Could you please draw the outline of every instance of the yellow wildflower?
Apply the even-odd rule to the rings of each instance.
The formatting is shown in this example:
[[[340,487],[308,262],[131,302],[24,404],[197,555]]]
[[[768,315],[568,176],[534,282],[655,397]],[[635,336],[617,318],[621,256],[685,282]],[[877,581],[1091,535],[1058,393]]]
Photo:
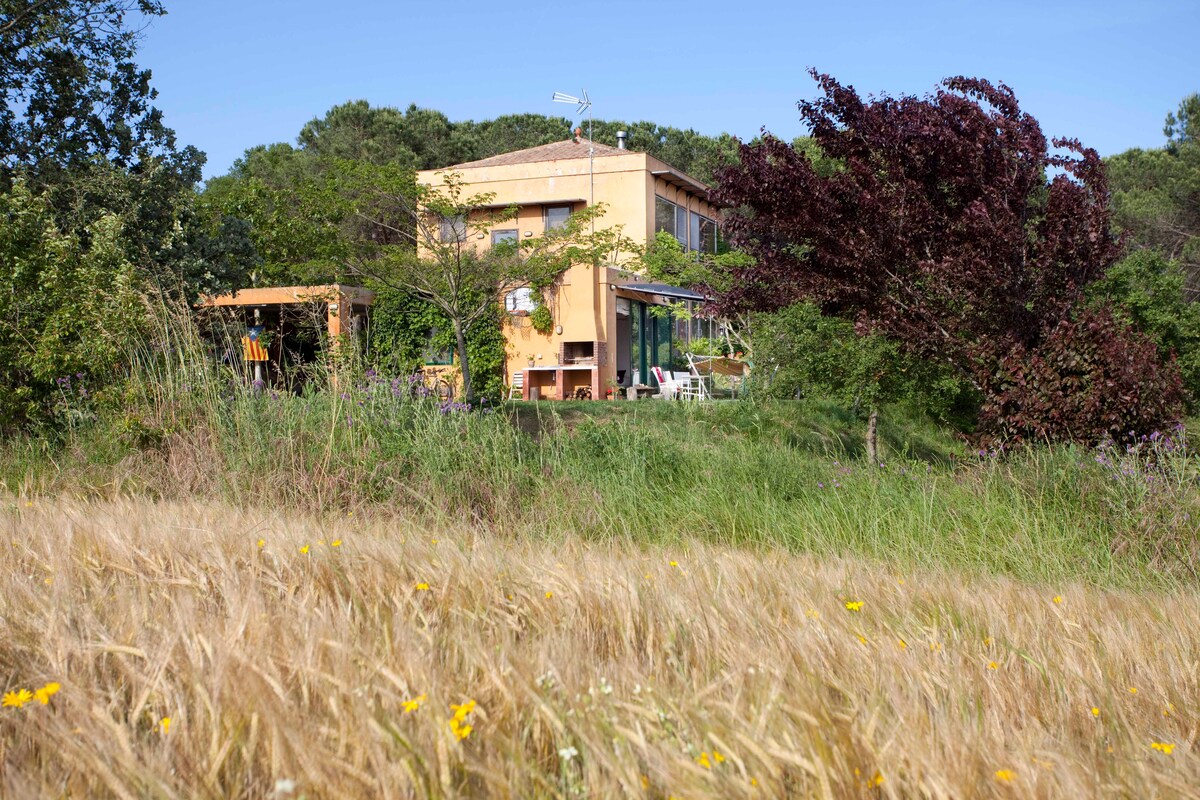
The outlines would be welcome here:
[[[423,694],[402,703],[403,713],[411,713],[417,711],[422,703],[427,699],[427,695]]]
[[[27,688],[14,691],[10,691],[4,694],[2,701],[2,707],[8,707],[21,708],[29,702],[33,698],[33,694]]]
[[[641,777],[641,784],[643,789],[649,789],[649,779],[647,775],[643,774]]]
[[[877,787],[883,784],[885,780],[880,771],[876,771],[873,777],[866,782],[866,787],[869,788]]]
[[[34,694],[39,703],[45,705],[49,703],[51,697],[59,691],[61,687],[59,683],[55,682],[49,682],[42,687],[36,690]]]
[[[53,581],[52,577],[46,577],[43,582],[46,585],[51,585]]]
[[[903,639],[898,639],[898,645],[901,650],[907,649],[908,645],[907,644]]]
[[[451,728],[456,737],[459,741],[466,739],[470,735],[473,730],[473,726],[469,725],[461,725],[455,720],[451,720]]]
[[[265,539],[260,538],[257,542],[257,547],[261,549],[265,546]]]
[[[806,612],[806,616],[815,619],[819,617],[819,613],[814,609],[810,609],[810,610]]]
[[[553,592],[551,591],[546,591],[545,594],[545,598],[550,600],[553,596]]]
[[[868,640],[862,635],[858,633],[858,638],[861,643],[865,645],[868,644]]]
[[[1014,771],[1006,769],[996,770],[994,774],[997,779],[1004,782],[1011,782],[1016,776]]]
[[[334,539],[330,544],[331,547],[340,547],[342,544],[342,540],[340,539]]]
[[[993,641],[992,637],[986,637],[983,642],[984,646],[990,647],[993,643]]]
[[[307,543],[299,548],[299,552],[302,554],[306,554],[310,551],[310,547]]]
[[[170,717],[164,717],[160,720],[159,725],[163,735],[167,735],[172,721]]]
[[[416,583],[416,590],[421,591],[428,591],[430,587],[428,583],[424,582]]]
[[[1169,716],[1175,709],[1174,705],[1168,702],[1166,706],[1163,710],[1163,716]]]
[[[1129,689],[1128,690],[1130,694],[1135,695],[1138,693],[1138,689],[1135,687],[1129,687]]]
[[[713,754],[713,759],[717,764],[722,763],[726,760],[724,756],[714,749]]]
[[[1063,598],[1061,595],[1057,595],[1053,598],[1053,602],[1056,604],[1060,604],[1063,602]]]
[[[863,601],[849,601],[845,603],[845,608],[852,612],[860,612],[864,604]]]
[[[677,567],[678,565],[677,561],[673,560],[668,563],[672,567]]]
[[[1167,755],[1171,754],[1175,746],[1174,744],[1158,742],[1151,742],[1151,748]]]
[[[993,661],[989,662],[988,667],[991,670],[998,670],[998,666],[1000,666],[996,663],[998,662]]]
[[[1092,707],[1091,709],[1091,713],[1093,717],[1099,717],[1100,715],[1100,709],[1097,707]]]
[[[706,752],[702,752],[700,756],[695,760],[699,765],[706,769],[711,769],[711,763],[708,755]]]
[[[752,777],[750,779],[750,785],[756,787],[757,787],[758,783],[756,779]]]
[[[466,718],[466,716],[473,712],[476,706],[476,702],[473,700],[469,700],[466,702],[457,706],[453,704],[449,707],[454,710],[454,718],[460,722]]]

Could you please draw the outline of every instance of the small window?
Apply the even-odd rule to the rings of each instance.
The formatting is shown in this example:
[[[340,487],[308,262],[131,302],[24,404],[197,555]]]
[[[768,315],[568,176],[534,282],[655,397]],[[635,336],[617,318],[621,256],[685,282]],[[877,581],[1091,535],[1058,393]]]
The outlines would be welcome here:
[[[493,230],[491,233],[491,243],[494,247],[499,244],[514,243],[518,242],[518,231],[514,229],[508,229],[504,230]]]
[[[453,349],[448,346],[438,346],[437,341],[439,330],[432,327],[426,333],[426,344],[423,355],[425,365],[453,365]]]
[[[535,308],[531,287],[523,287],[508,292],[505,297],[505,307],[507,312],[512,314],[521,313],[531,313]]]
[[[686,209],[676,205],[675,210],[676,219],[675,224],[675,236],[683,246],[685,250],[688,249],[688,213]]]
[[[462,242],[466,240],[467,236],[467,222],[464,214],[451,217],[442,217],[440,221],[440,238],[442,242]]]
[[[560,206],[546,206],[544,209],[544,224],[547,231],[564,227],[566,226],[571,212],[571,205],[562,205]]]

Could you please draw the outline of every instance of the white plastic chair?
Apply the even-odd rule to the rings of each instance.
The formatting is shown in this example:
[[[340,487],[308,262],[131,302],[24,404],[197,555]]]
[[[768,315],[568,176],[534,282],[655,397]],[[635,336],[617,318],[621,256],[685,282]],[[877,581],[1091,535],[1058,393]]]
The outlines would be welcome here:
[[[651,366],[651,372],[659,384],[659,388],[662,395],[665,399],[674,399],[680,396],[680,387],[675,381],[673,377],[669,377],[659,366]]]
[[[509,401],[514,399],[514,395],[518,398],[523,397],[523,388],[524,370],[515,372],[512,376],[512,380],[508,396]]]
[[[679,395],[681,399],[693,399],[698,400],[703,399],[698,377],[693,375],[689,372],[672,372],[673,379],[678,388]]]

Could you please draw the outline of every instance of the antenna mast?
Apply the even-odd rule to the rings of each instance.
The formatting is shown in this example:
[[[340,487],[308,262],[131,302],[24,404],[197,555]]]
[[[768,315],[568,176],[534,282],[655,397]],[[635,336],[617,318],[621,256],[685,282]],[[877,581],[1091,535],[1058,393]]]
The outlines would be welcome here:
[[[578,105],[576,114],[581,114],[586,110],[588,114],[589,168],[589,207],[594,207],[594,152],[592,103],[585,88],[579,97],[555,91],[552,96],[553,102],[568,103]],[[591,224],[592,232],[595,233],[595,222],[593,217]]]

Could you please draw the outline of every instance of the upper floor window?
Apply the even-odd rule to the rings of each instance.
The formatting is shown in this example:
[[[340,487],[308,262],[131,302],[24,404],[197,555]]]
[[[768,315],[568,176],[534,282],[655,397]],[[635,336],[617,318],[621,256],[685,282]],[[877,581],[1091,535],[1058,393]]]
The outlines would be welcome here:
[[[442,217],[440,220],[440,240],[443,242],[462,242],[466,240],[467,236],[467,221],[465,215],[458,215],[451,217]]]
[[[566,226],[571,212],[571,205],[561,205],[557,206],[544,206],[544,226],[547,231],[564,227]]]
[[[661,197],[655,197],[655,232],[665,231],[671,234],[678,240],[685,250],[711,253],[715,253],[717,248],[717,229],[716,222],[695,212],[691,212]]]

